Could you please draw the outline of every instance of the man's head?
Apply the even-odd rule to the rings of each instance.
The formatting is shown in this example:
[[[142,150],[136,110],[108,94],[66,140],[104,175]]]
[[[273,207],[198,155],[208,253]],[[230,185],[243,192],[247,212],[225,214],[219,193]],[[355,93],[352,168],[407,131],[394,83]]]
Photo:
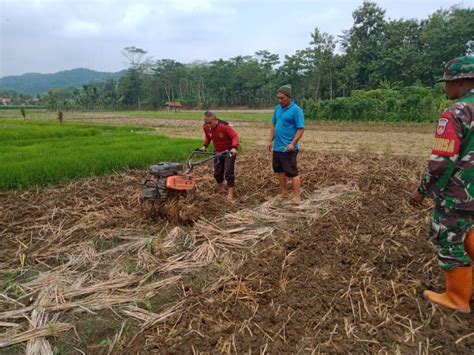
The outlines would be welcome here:
[[[217,126],[218,122],[218,120],[214,112],[208,110],[204,112],[204,122],[208,127],[213,128]]]
[[[287,106],[291,103],[292,92],[292,88],[290,84],[286,84],[279,88],[277,92],[277,99],[279,103],[282,107],[286,107]]]
[[[443,77],[438,80],[438,82],[445,82],[445,91],[448,99],[456,99],[462,97],[466,92],[474,87],[474,56],[463,56],[465,57],[460,57],[450,60],[445,66]]]

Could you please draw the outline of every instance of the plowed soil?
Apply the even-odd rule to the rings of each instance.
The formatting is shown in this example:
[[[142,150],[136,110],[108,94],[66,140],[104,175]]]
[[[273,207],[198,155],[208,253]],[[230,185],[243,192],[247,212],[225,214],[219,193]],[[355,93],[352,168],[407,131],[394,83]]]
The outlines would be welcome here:
[[[316,153],[308,151],[300,154],[299,161],[305,196],[329,186],[353,184],[357,190],[323,209],[313,219],[276,222],[273,237],[258,242],[244,255],[231,253],[207,266],[184,274],[180,282],[156,295],[146,309],[153,314],[158,314],[170,304],[180,304],[180,310],[152,326],[145,326],[135,320],[130,320],[124,332],[125,316],[114,313],[114,307],[80,316],[62,312],[59,318],[76,325],[77,337],[72,330],[49,339],[53,347],[68,354],[77,348],[86,353],[320,353],[449,353],[470,354],[474,352],[474,317],[440,309],[429,304],[420,295],[426,287],[442,291],[443,279],[427,236],[431,207],[429,203],[417,211],[406,204],[409,194],[416,186],[425,162],[419,158],[372,155],[361,153]],[[106,249],[117,244],[117,236],[144,236],[165,235],[177,225],[162,219],[149,219],[140,212],[139,197],[144,170],[103,178],[99,178],[46,189],[0,194],[0,225],[2,278],[13,271],[43,272],[63,263],[63,255],[82,241],[93,241],[96,248]],[[212,223],[228,213],[255,208],[274,197],[278,192],[269,155],[253,150],[239,157],[237,169],[238,200],[231,204],[216,192],[209,166],[198,169],[199,183],[198,198],[191,207],[190,220],[203,217]],[[142,264],[136,262],[133,273],[146,274],[149,270],[141,270]],[[22,352],[25,348],[19,346],[3,349],[13,353]],[[11,303],[0,301],[0,312],[9,310]],[[192,221],[181,227],[192,232]],[[92,329],[98,336],[88,335],[87,329]],[[178,275],[177,270],[166,276]]]
[[[415,185],[423,164],[416,160],[358,155],[326,155],[313,158],[307,155],[303,157],[303,174],[312,174],[311,184],[305,178],[306,188],[354,180],[361,191],[357,198],[331,211],[307,228],[289,233],[275,244],[267,247],[233,271],[233,284],[219,287],[211,292],[203,293],[197,289],[192,302],[198,304],[191,313],[185,314],[174,323],[162,326],[137,339],[124,349],[137,351],[144,343],[147,350],[168,353],[208,352],[241,353],[377,353],[381,351],[392,353],[427,353],[431,352],[468,354],[474,352],[474,316],[462,315],[432,307],[420,295],[427,286],[441,291],[443,284],[442,273],[437,266],[430,243],[426,240],[430,213],[429,207],[417,211],[410,208],[406,203],[409,192]]]

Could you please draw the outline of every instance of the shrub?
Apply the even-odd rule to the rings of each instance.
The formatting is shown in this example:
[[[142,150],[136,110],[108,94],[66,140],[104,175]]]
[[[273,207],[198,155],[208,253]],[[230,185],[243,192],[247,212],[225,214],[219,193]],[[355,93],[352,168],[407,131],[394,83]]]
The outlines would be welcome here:
[[[320,100],[306,99],[302,100],[303,109],[305,113],[305,117],[310,120],[339,120],[362,121],[400,121],[415,122],[432,121],[436,119],[441,111],[449,104],[449,100],[445,99],[439,84],[433,88],[429,88],[420,86],[411,86],[402,88],[398,90],[392,89],[379,89],[367,91],[359,90],[353,91],[349,97],[340,97],[329,100]]]

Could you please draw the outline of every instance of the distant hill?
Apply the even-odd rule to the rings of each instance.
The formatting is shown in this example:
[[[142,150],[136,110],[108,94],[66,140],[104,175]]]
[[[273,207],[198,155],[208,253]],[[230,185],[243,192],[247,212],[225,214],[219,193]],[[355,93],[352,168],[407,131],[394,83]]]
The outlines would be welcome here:
[[[121,78],[126,72],[126,70],[114,73],[100,72],[83,68],[77,68],[79,69],[68,70],[50,74],[29,73],[18,76],[8,76],[0,78],[0,90],[13,90],[19,93],[34,94],[42,93],[54,88],[62,88],[77,87],[94,82],[100,82],[105,81],[110,78],[117,80]]]

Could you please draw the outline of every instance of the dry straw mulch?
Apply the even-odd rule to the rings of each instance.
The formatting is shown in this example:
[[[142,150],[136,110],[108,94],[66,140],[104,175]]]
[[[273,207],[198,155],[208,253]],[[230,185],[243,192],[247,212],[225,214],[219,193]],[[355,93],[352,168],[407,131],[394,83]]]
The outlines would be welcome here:
[[[240,192],[240,203],[222,208],[225,199],[215,197],[212,180],[208,176],[200,178],[200,189],[197,200],[189,207],[201,211],[193,226],[173,226],[164,220],[152,221],[140,214],[139,198],[141,171],[104,178],[92,179],[47,189],[0,194],[2,219],[0,225],[5,248],[1,251],[1,275],[5,282],[0,305],[0,327],[7,330],[0,337],[0,346],[4,347],[28,341],[28,351],[47,352],[51,345],[44,339],[71,329],[75,325],[58,322],[66,312],[84,312],[91,314],[101,310],[109,309],[142,322],[142,330],[152,327],[185,310],[182,300],[178,300],[158,314],[137,307],[137,302],[153,298],[165,288],[179,285],[182,280],[180,275],[199,269],[221,260],[236,260],[243,262],[258,242],[273,236],[278,229],[285,229],[287,223],[307,224],[327,212],[333,202],[345,198],[343,194],[356,192],[356,186],[349,184],[323,188],[307,194],[303,204],[297,207],[288,206],[274,198],[268,199],[270,191],[247,189],[251,182],[242,181]],[[253,165],[255,178],[265,170]],[[117,345],[121,332],[118,332],[111,349]],[[267,164],[263,158],[249,163]],[[209,168],[203,168],[203,175],[209,173]],[[265,185],[269,181],[259,181]]]
[[[195,224],[176,225],[160,219],[150,220],[141,214],[139,197],[144,171],[138,171],[43,189],[0,194],[0,276],[2,283],[0,294],[0,344],[26,343],[28,351],[48,353],[51,339],[83,335],[68,315],[79,313],[93,318],[109,311],[121,320],[111,335],[111,342],[100,348],[108,353],[157,352],[181,353],[216,352],[304,353],[319,352],[472,353],[474,346],[474,318],[431,307],[419,295],[425,287],[442,288],[442,276],[426,238],[430,209],[412,210],[406,202],[409,192],[416,186],[423,162],[412,158],[302,152],[299,161],[305,190],[304,203],[295,208],[273,197],[279,192],[270,166],[270,157],[263,153],[250,152],[238,158],[237,171],[238,202],[231,205],[215,193],[210,166],[196,170],[199,185],[198,198],[187,206]],[[164,301],[146,310],[142,302],[148,298]],[[136,326],[131,334],[125,331],[125,319],[134,319]],[[85,352],[97,350],[92,344]]]
[[[431,209],[429,202],[420,210],[413,210],[407,203],[408,196],[417,185],[424,162],[408,158],[345,154],[339,155],[302,156],[302,164],[307,172],[305,181],[319,188],[337,184],[348,186],[354,181],[358,192],[336,204],[307,224],[273,222],[273,227],[286,226],[278,231],[280,237],[237,264],[226,263],[227,272],[213,282],[206,284],[192,300],[196,305],[178,319],[164,323],[136,338],[124,351],[143,349],[150,352],[271,353],[449,353],[472,354],[474,349],[474,317],[431,306],[421,296],[422,290],[429,288],[442,290],[444,286],[443,274],[437,265],[432,248],[427,238]]]

